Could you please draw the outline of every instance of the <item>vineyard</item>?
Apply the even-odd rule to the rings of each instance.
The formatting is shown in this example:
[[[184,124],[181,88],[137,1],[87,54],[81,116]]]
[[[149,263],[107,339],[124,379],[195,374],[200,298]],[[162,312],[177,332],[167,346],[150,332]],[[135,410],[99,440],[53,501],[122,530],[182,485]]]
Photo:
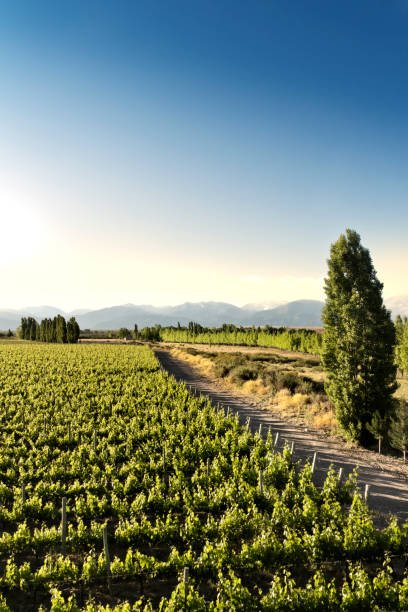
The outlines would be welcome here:
[[[0,410],[2,430],[0,456],[0,612],[38,610],[104,612],[157,611],[250,611],[408,610],[408,576],[396,575],[392,566],[406,556],[408,525],[400,527],[393,518],[381,532],[375,527],[372,516],[357,490],[355,473],[344,482],[331,469],[322,487],[314,485],[312,464],[296,462],[289,444],[276,448],[273,432],[250,433],[249,428],[239,424],[238,416],[193,395],[162,370],[150,349],[138,346],[58,345],[4,342],[0,347]]]

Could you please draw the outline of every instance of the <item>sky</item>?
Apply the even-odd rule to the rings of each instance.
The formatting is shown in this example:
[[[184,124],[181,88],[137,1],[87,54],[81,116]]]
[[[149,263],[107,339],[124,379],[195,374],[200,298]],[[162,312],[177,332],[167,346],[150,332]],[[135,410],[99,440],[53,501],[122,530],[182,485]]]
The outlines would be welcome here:
[[[242,304],[267,300],[321,299],[330,246],[347,227],[357,230],[371,254],[386,297],[407,294],[408,232],[408,0],[241,0],[105,1],[80,0],[0,2],[0,309],[49,304],[68,310],[128,303],[160,305],[212,300]]]

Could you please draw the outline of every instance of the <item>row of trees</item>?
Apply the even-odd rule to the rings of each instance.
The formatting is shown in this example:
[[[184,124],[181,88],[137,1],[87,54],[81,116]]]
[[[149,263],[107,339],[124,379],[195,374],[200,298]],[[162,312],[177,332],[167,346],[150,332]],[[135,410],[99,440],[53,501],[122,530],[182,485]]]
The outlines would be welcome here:
[[[244,327],[231,324],[225,324],[221,327],[204,327],[197,323],[191,322],[186,326],[168,326],[160,329],[160,336],[163,341],[176,342],[184,342],[212,344],[243,345],[265,347],[272,347],[315,354],[320,353],[322,341],[322,334],[316,330],[308,329],[290,329],[282,327],[276,328],[270,326],[260,327]]]
[[[75,317],[71,317],[67,323],[62,314],[52,318],[45,318],[39,324],[33,317],[22,318],[20,326],[17,331],[17,335],[22,339],[34,341],[60,343],[77,343],[79,338],[80,329]]]

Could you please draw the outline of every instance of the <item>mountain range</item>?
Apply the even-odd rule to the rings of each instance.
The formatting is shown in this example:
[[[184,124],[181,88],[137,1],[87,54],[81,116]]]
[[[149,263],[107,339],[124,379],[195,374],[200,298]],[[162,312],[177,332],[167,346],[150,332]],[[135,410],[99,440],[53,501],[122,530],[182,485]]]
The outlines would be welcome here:
[[[53,317],[60,314],[68,318],[74,315],[82,329],[104,330],[125,327],[133,329],[135,323],[141,328],[145,326],[162,325],[187,325],[191,320],[206,326],[219,326],[226,322],[238,325],[262,325],[304,327],[321,327],[321,310],[324,302],[316,300],[299,300],[286,303],[270,301],[250,304],[240,307],[225,302],[187,302],[181,305],[157,307],[149,305],[141,305],[127,304],[94,310],[80,309],[68,313],[51,306],[35,306],[17,310],[0,310],[0,329],[5,330],[10,329],[14,330],[20,323],[22,317],[32,316],[39,321],[46,317]],[[386,305],[392,312],[394,317],[398,314],[408,316],[408,295],[391,297],[385,301]]]

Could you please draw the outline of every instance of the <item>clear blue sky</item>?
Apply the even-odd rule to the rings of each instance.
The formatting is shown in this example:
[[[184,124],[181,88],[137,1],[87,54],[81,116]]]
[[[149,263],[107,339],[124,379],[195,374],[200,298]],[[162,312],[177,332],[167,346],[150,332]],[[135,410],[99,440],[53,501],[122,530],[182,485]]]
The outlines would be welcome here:
[[[408,0],[177,1],[36,1],[2,2],[0,18],[0,198],[2,233],[0,240],[1,308],[48,302],[64,308],[103,306],[126,302],[162,304],[214,299],[241,304],[255,301],[321,297],[329,246],[347,226],[356,229],[370,250],[386,296],[408,293],[407,270],[408,256]]]

